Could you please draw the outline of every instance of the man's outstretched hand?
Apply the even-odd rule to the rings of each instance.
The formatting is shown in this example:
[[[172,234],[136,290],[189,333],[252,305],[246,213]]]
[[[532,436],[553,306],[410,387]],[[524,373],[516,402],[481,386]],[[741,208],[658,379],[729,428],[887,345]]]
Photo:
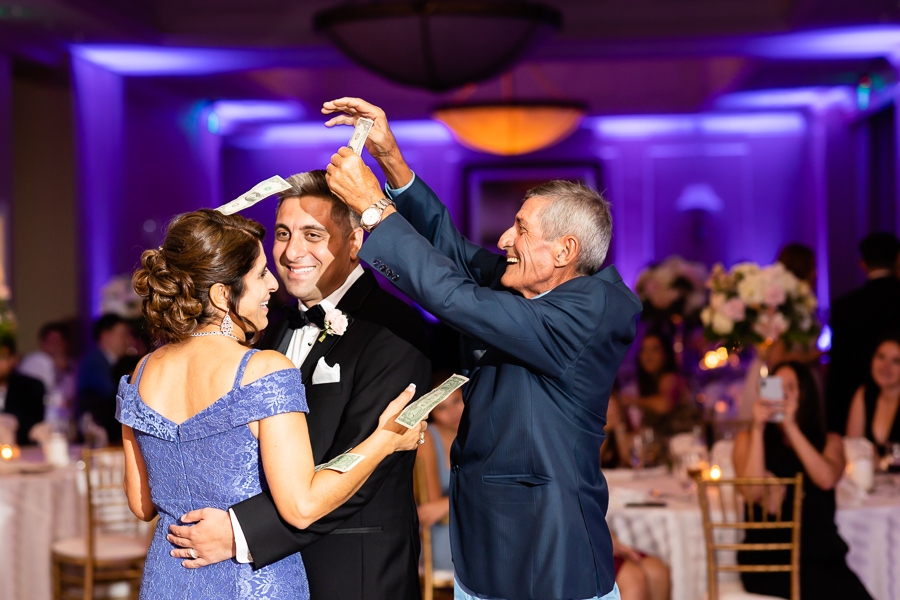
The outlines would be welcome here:
[[[330,189],[352,210],[360,214],[384,196],[378,181],[373,173],[360,157],[347,147],[342,147],[331,157],[331,161],[326,170],[326,181]]]
[[[234,536],[230,515],[227,511],[211,508],[206,508],[189,512],[181,518],[183,523],[193,523],[193,525],[171,525],[167,541],[179,547],[171,551],[172,556],[185,559],[182,563],[185,568],[197,568],[231,559],[236,555]],[[191,548],[196,558],[191,557]]]
[[[389,184],[392,188],[399,189],[411,181],[412,173],[402,156],[392,133],[384,111],[380,108],[369,103],[362,99],[346,97],[323,103],[322,114],[342,113],[336,115],[324,124],[328,127],[339,125],[347,125],[355,127],[356,123],[360,117],[371,119],[374,123],[365,144],[366,148],[379,164],[384,171]]]

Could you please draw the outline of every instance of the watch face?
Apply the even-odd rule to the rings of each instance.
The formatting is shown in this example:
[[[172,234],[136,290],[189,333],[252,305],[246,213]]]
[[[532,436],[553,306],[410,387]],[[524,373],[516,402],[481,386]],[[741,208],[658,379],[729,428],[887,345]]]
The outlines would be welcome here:
[[[361,220],[362,224],[368,226],[372,226],[378,223],[381,213],[378,209],[374,207],[370,207],[363,212],[361,216]]]

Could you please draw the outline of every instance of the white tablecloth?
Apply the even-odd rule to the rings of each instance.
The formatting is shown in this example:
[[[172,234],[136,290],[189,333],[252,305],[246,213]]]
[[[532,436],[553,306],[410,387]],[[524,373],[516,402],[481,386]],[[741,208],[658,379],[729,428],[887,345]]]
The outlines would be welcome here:
[[[706,553],[701,515],[696,494],[686,494],[672,476],[653,471],[635,477],[633,471],[603,471],[607,475],[610,491],[609,526],[622,542],[644,552],[658,557],[670,566],[672,585],[671,600],[701,600],[706,590]],[[843,501],[840,494],[836,519],[839,531],[850,547],[847,562],[864,583],[875,600],[900,600],[900,487],[882,479],[875,495],[856,502]],[[626,507],[625,504],[658,499],[665,500],[666,507]]]
[[[0,474],[0,600],[51,600],[52,594],[50,550],[52,543],[60,539],[84,534],[86,516],[83,496],[79,493],[76,482],[76,467],[71,466],[37,474]],[[25,450],[24,458],[37,458],[40,454]]]

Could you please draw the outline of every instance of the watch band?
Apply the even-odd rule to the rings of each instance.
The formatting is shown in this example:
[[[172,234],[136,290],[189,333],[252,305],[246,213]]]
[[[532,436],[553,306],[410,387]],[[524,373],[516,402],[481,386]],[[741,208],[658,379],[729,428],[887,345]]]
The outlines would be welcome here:
[[[383,214],[387,207],[394,204],[393,200],[386,197],[383,197],[368,207],[363,213],[367,212],[373,209],[379,210],[378,220],[370,225],[367,225],[363,222],[361,222],[361,227],[370,233],[382,220]]]

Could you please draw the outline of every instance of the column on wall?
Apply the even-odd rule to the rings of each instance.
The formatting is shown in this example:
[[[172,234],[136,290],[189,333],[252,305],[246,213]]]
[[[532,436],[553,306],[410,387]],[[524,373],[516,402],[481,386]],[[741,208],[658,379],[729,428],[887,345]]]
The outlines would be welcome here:
[[[11,60],[8,55],[0,53],[0,284],[4,289],[9,284],[10,272],[10,212],[13,188],[12,179],[12,77]]]
[[[124,83],[122,77],[73,54],[72,61],[76,141],[79,180],[78,184],[82,263],[82,316],[97,316],[101,303],[101,289],[111,275],[112,233],[123,197],[124,143]]]

